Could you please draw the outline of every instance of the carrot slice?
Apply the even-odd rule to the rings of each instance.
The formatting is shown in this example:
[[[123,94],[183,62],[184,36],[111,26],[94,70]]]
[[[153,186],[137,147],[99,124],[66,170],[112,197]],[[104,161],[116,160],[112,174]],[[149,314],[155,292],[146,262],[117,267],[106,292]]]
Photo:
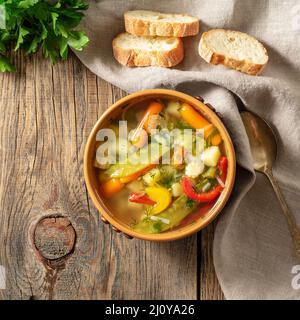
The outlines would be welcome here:
[[[160,103],[156,101],[152,101],[149,105],[142,119],[137,128],[136,128],[131,140],[134,145],[139,148],[142,148],[146,143],[148,139],[148,134],[146,137],[145,133],[151,133],[151,130],[156,128],[155,123],[153,123],[153,116],[158,115],[163,109],[163,105]]]
[[[144,169],[136,173],[126,177],[120,178],[121,183],[122,183],[126,184],[136,180],[140,177],[148,172],[155,167],[156,167],[156,164],[152,164],[150,165]]]
[[[221,144],[222,142],[222,136],[221,138],[220,134],[215,135],[213,136],[211,141],[212,145],[217,146]]]
[[[120,181],[120,179],[111,179],[101,184],[101,190],[105,198],[110,198],[114,195],[119,192],[124,188],[125,184]]]
[[[156,128],[156,127],[151,120],[152,118],[153,120],[153,116],[158,115],[163,109],[163,105],[160,103],[156,101],[154,101],[150,103],[145,114],[144,118],[146,119],[143,126],[145,130],[149,133],[152,132],[150,131]]]
[[[152,164],[150,165],[144,169],[136,173],[126,177],[120,178],[113,178],[103,182],[100,187],[101,191],[105,198],[110,198],[122,190],[125,186],[127,184],[138,179],[140,177],[155,167],[156,167],[156,164]]]
[[[206,139],[210,134],[211,134],[214,129],[213,125],[198,112],[191,106],[189,104],[185,103],[184,103],[180,109],[180,113],[182,117],[192,128],[197,129],[203,129],[205,130],[204,135]],[[220,134],[216,134],[212,139],[212,144],[215,145],[219,145],[222,141]]]

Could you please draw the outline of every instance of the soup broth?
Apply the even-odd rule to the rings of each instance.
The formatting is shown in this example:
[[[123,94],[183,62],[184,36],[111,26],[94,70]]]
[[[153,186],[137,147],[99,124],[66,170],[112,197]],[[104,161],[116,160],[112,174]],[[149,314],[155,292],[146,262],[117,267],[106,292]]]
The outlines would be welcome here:
[[[118,219],[140,233],[152,234],[165,232],[194,223],[209,213],[221,195],[226,185],[228,162],[222,138],[216,127],[209,122],[204,115],[190,105],[181,101],[164,99],[150,99],[124,108],[123,112],[107,126],[108,132],[101,134],[97,137],[94,165],[96,169],[99,181],[99,191],[105,199]]]

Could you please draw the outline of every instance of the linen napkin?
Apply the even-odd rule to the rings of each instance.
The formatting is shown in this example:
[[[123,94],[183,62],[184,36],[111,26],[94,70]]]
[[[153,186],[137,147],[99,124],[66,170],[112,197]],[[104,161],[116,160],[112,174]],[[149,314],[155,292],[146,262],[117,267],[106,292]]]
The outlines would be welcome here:
[[[227,299],[300,299],[300,291],[296,276],[297,262],[287,224],[271,188],[265,177],[259,174],[255,175],[251,165],[251,156],[248,141],[235,100],[231,92],[239,96],[247,108],[255,112],[270,122],[277,129],[279,148],[279,153],[274,172],[290,207],[300,226],[300,172],[299,168],[300,156],[300,54],[300,0],[174,0],[105,0],[101,1],[90,1],[90,7],[82,26],[87,32],[91,40],[89,46],[77,54],[80,60],[95,74],[128,92],[132,92],[143,89],[163,87],[175,89],[193,95],[201,95],[224,115],[225,123],[233,138],[237,153],[238,167],[236,185],[233,194],[218,223],[214,241],[214,263],[219,281]],[[267,47],[270,58],[269,64],[263,75],[256,77],[250,76],[219,66],[211,66],[201,59],[197,50],[201,34],[195,37],[184,39],[185,51],[185,61],[173,69],[166,69],[153,67],[132,69],[121,66],[113,58],[111,41],[118,33],[124,31],[123,12],[134,9],[144,9],[175,13],[187,13],[198,17],[201,22],[201,33],[212,28],[226,28],[246,32],[260,39]]]

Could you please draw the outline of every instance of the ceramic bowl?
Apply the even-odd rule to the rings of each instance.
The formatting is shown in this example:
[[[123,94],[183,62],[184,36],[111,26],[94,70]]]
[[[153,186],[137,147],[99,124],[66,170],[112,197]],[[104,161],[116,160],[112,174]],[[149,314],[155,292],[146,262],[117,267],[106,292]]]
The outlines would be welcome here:
[[[94,204],[100,213],[102,221],[111,225],[115,231],[124,233],[129,238],[137,238],[152,241],[171,241],[181,239],[193,235],[211,223],[220,213],[228,201],[234,185],[236,170],[236,159],[233,144],[229,134],[224,125],[219,114],[216,113],[213,107],[209,104],[205,104],[202,98],[198,97],[196,98],[177,91],[162,89],[155,89],[141,91],[127,96],[118,101],[106,110],[95,125],[88,139],[85,150],[84,159],[84,175],[87,188],[90,196]],[[224,145],[228,159],[228,174],[225,188],[216,204],[208,214],[194,223],[190,225],[160,234],[144,234],[136,232],[127,225],[118,219],[114,213],[108,206],[105,199],[99,191],[99,182],[97,178],[96,170],[93,165],[95,155],[96,141],[96,135],[99,130],[107,127],[109,120],[116,117],[121,114],[122,110],[130,104],[134,104],[144,100],[154,99],[159,98],[177,100],[188,103],[201,112],[219,131],[224,141]]]

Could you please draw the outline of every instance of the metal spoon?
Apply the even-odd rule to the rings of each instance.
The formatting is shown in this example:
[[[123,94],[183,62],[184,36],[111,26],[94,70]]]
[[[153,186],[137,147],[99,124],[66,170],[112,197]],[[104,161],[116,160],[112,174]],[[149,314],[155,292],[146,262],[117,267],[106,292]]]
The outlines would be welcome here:
[[[249,139],[253,160],[253,165],[255,170],[266,175],[270,181],[286,218],[299,261],[300,261],[300,231],[296,223],[295,218],[289,209],[284,197],[276,180],[273,175],[272,170],[273,165],[277,157],[277,145],[275,133],[267,122],[258,116],[247,111],[242,111],[241,116]]]

